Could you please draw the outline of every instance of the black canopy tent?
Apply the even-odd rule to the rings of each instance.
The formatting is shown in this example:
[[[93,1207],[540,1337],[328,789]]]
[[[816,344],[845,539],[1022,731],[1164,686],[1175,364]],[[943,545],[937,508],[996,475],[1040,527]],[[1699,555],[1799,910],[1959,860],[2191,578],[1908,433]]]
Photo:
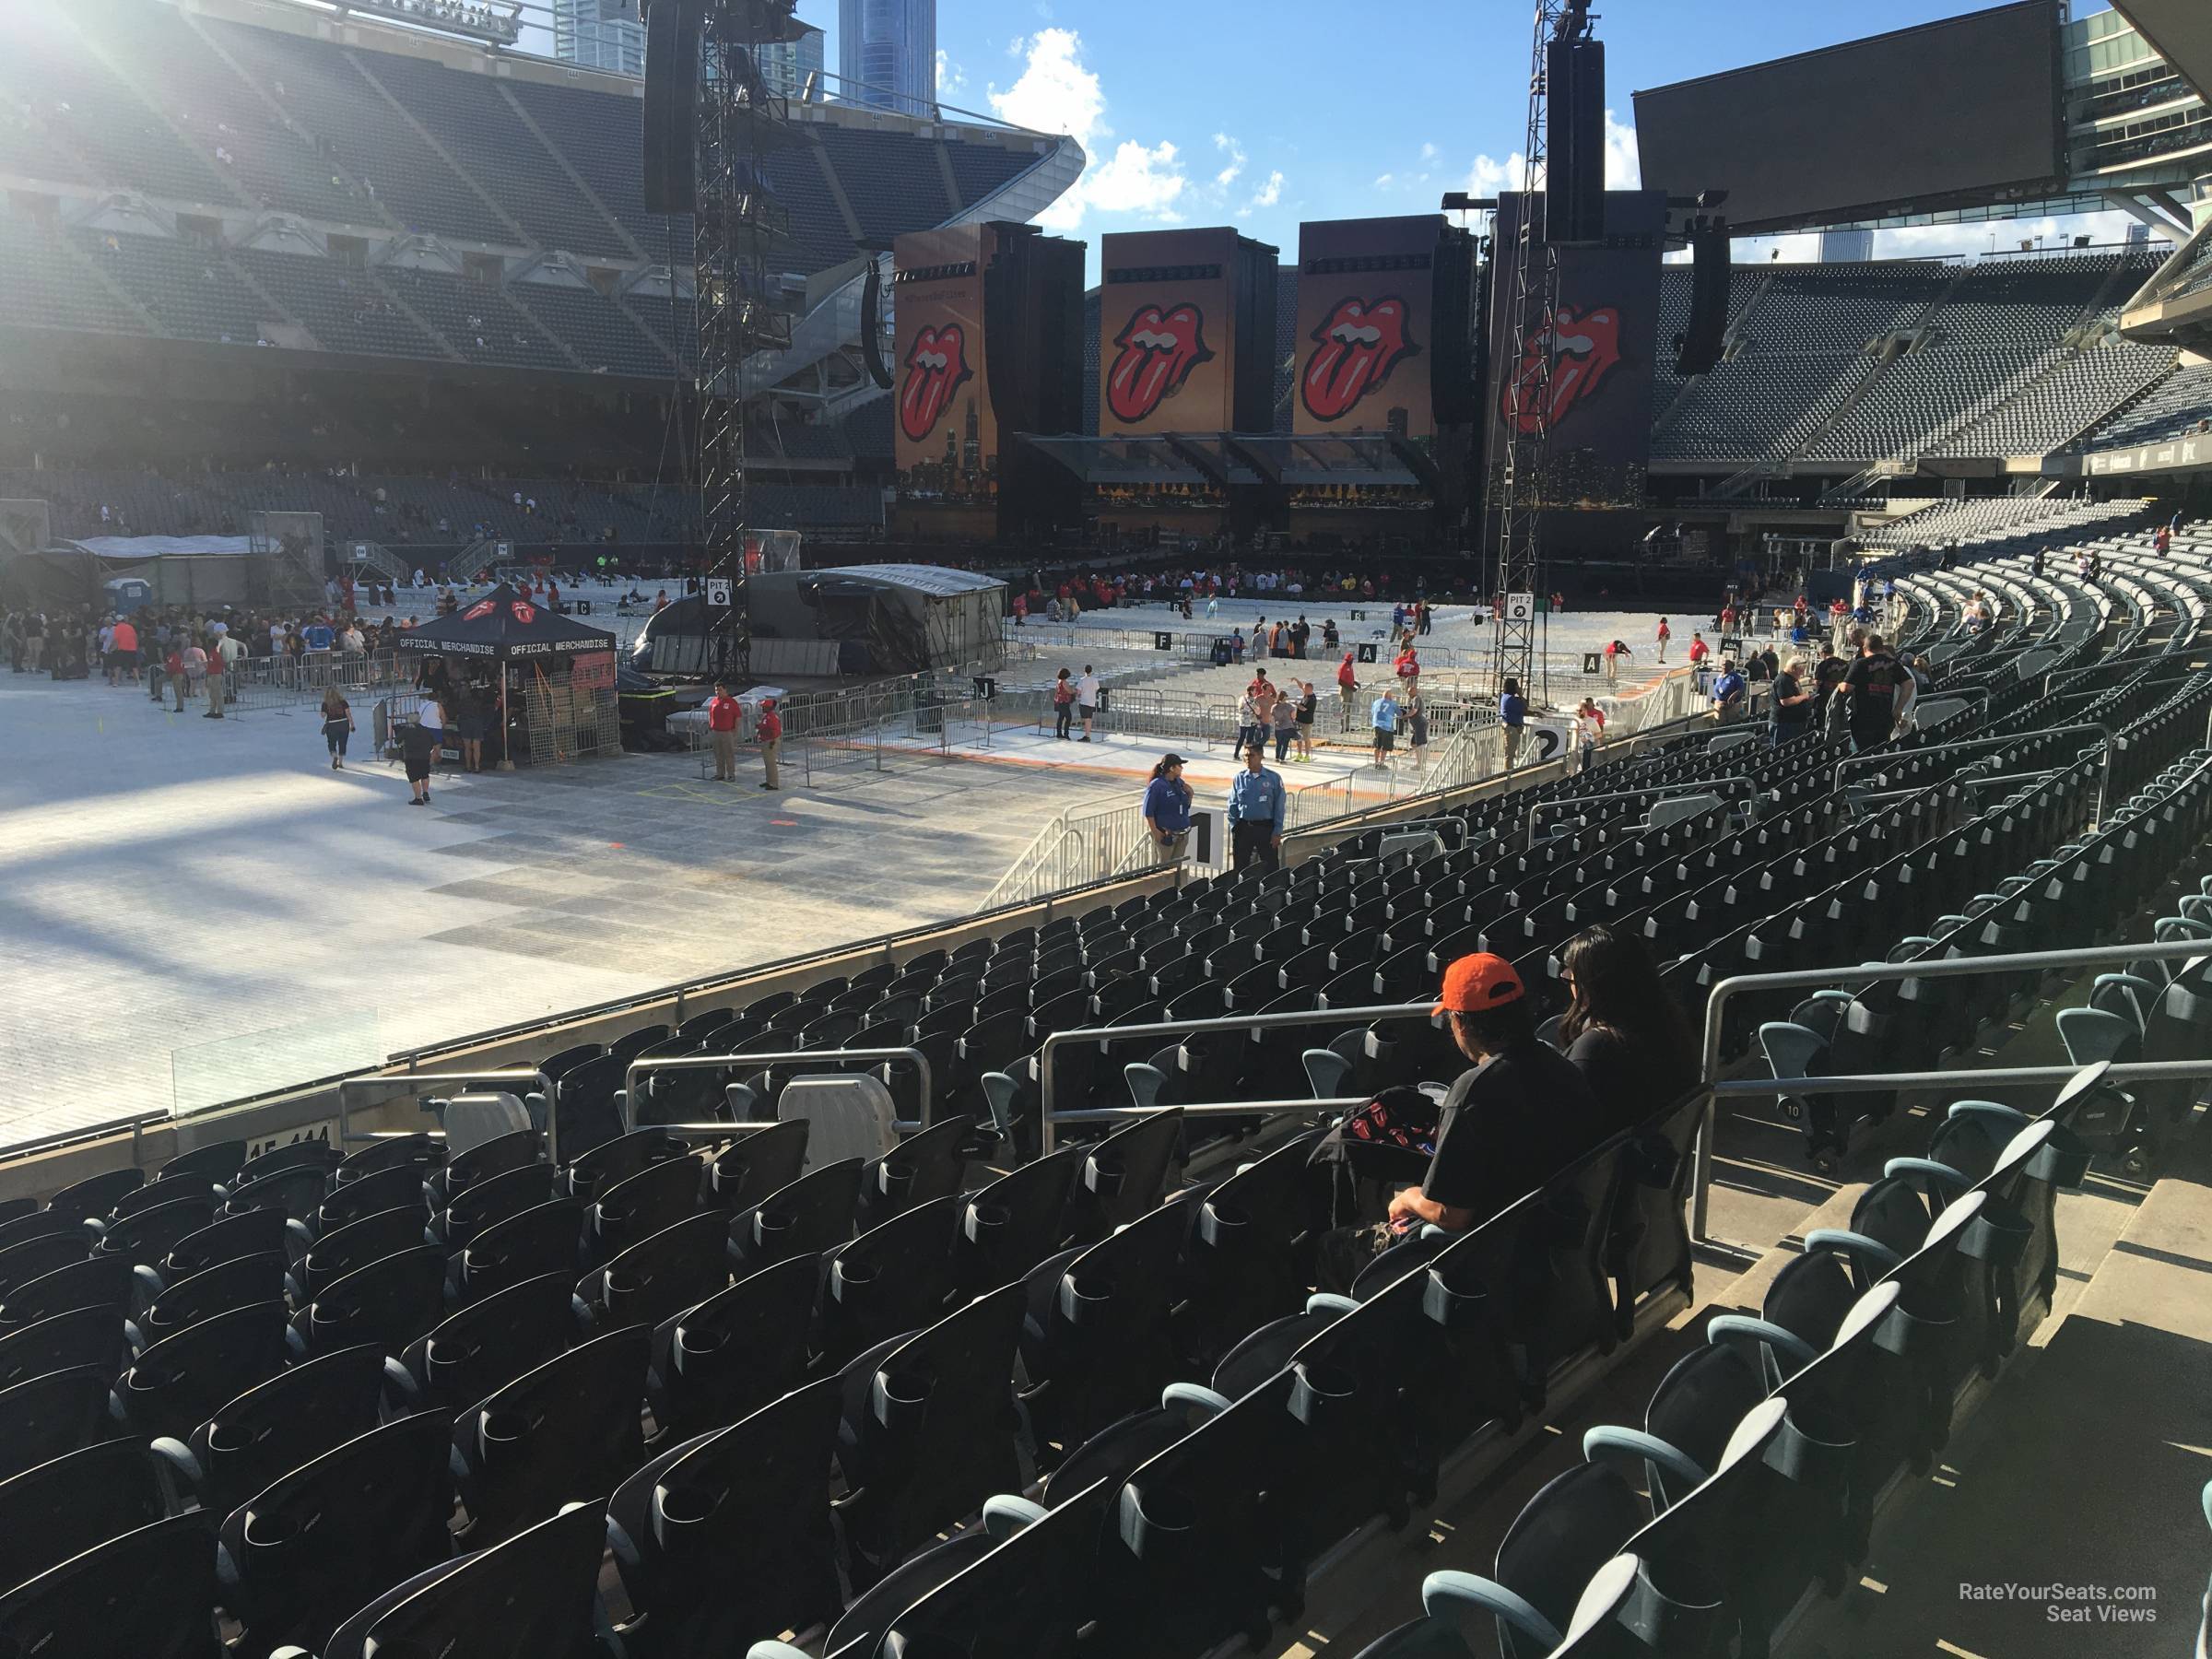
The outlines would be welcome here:
[[[613,685],[613,657],[618,641],[611,632],[587,626],[520,594],[511,584],[501,583],[454,614],[428,621],[400,634],[396,642],[401,651],[494,664],[498,686],[501,765],[512,764],[509,751],[508,682],[511,665],[559,657],[608,656],[608,686]]]

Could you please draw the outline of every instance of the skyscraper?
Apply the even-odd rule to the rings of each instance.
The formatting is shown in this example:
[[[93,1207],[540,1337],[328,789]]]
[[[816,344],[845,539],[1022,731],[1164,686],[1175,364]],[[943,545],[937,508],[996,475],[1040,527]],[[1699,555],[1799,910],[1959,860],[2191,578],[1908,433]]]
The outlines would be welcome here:
[[[841,74],[845,101],[925,117],[935,112],[935,0],[840,0]]]
[[[758,48],[757,56],[761,76],[770,92],[795,100],[802,97],[809,75],[819,76],[824,68],[823,33],[818,29],[810,28],[797,41],[764,43]]]
[[[555,57],[580,66],[638,76],[644,72],[645,39],[643,26],[632,21],[601,20],[601,0],[553,0]]]

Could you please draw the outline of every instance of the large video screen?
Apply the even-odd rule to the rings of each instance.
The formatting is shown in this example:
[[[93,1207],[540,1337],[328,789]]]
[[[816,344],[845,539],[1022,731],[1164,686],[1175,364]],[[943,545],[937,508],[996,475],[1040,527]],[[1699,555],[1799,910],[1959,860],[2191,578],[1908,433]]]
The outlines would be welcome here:
[[[1643,185],[1679,196],[1724,188],[1729,199],[1719,210],[1737,231],[1838,221],[1905,202],[1977,195],[2053,181],[2063,172],[2056,0],[2026,1],[1633,95]]]

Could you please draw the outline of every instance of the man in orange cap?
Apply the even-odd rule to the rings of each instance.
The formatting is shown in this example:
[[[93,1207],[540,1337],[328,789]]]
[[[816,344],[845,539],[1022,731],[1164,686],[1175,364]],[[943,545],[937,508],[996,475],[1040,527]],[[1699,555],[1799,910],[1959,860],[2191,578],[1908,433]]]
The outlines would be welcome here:
[[[1544,1183],[1605,1137],[1605,1119],[1580,1070],[1535,1035],[1535,1012],[1512,964],[1494,954],[1476,953],[1450,962],[1432,1014],[1446,1019],[1456,1045],[1475,1065],[1454,1082],[1441,1106],[1428,1172],[1419,1185],[1406,1187],[1392,1196],[1386,1222],[1375,1227],[1339,1230],[1323,1237],[1317,1257],[1321,1288],[1344,1291],[1365,1262],[1429,1224],[1454,1233],[1481,1223]]]

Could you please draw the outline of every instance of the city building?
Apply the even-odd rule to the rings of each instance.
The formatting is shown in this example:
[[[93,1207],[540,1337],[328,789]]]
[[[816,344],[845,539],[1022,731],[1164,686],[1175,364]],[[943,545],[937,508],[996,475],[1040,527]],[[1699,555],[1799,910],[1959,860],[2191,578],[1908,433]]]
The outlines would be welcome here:
[[[821,29],[811,28],[797,41],[764,43],[758,48],[758,62],[763,81],[770,92],[795,100],[803,98],[808,76],[819,77],[824,70],[824,38]]]
[[[935,112],[935,0],[841,0],[840,14],[841,93],[846,101],[924,117]]]
[[[555,56],[559,60],[584,67],[637,76],[643,75],[645,63],[645,31],[639,22],[601,18],[601,0],[553,0]]]

